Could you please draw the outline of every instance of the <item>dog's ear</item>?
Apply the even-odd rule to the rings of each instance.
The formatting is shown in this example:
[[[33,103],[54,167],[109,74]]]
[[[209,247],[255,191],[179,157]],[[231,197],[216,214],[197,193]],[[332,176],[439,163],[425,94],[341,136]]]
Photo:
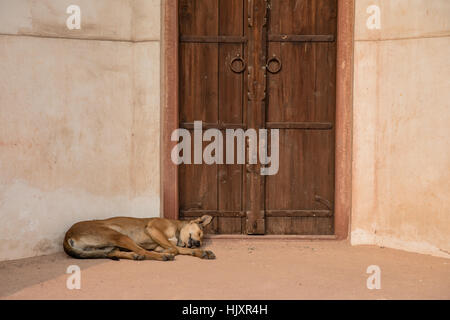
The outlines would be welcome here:
[[[203,215],[202,217],[189,221],[192,223],[196,223],[200,225],[201,227],[205,227],[206,225],[210,224],[213,218],[212,216],[208,215]]]
[[[201,220],[200,226],[201,224],[202,226],[203,227],[204,227],[211,223],[211,222],[213,218],[213,217],[209,215],[204,215],[200,218]]]

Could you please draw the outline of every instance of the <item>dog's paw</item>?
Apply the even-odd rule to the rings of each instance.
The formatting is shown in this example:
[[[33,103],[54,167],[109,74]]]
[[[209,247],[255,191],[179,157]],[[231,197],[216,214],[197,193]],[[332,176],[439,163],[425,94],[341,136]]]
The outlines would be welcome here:
[[[202,254],[201,258],[204,259],[214,259],[216,258],[215,254],[211,251],[207,250],[204,250],[202,253]]]
[[[164,262],[165,261],[173,261],[175,259],[175,255],[173,254],[163,254],[162,258]]]
[[[145,256],[143,255],[138,254],[134,254],[133,257],[134,260],[138,261],[145,260]]]

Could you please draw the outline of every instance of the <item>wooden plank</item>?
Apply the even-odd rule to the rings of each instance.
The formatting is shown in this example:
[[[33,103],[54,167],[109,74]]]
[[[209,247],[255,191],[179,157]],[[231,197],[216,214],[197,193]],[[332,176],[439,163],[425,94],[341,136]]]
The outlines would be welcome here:
[[[333,128],[333,124],[329,122],[322,122],[324,123],[316,122],[267,122],[266,124],[266,128],[271,129],[307,129],[324,130],[328,130]]]
[[[179,192],[178,183],[178,167],[171,160],[171,150],[177,144],[171,140],[172,131],[178,128],[179,84],[178,80],[179,70],[179,61],[178,56],[179,52],[178,33],[178,1],[166,2],[163,5],[163,25],[162,34],[164,41],[160,42],[163,47],[164,57],[161,62],[162,74],[162,87],[164,91],[162,95],[162,106],[161,110],[162,122],[162,150],[161,173],[162,177],[161,204],[161,210],[164,218],[175,219],[179,219],[179,201],[178,196]]]
[[[335,232],[338,239],[347,239],[349,235],[349,223],[351,214],[352,192],[352,141],[353,97],[352,93],[353,87],[353,63],[354,43],[355,1],[338,1],[338,26],[339,34],[337,40],[337,65],[336,76],[337,80],[336,95],[336,144],[335,148],[336,152],[335,160],[336,164],[335,202]]]
[[[202,122],[202,129],[206,129],[215,128],[220,130],[229,129],[240,129],[238,128],[246,129],[247,125],[244,123],[213,123],[207,122],[209,123]],[[181,128],[190,129],[194,129],[194,122],[183,122],[179,124]]]
[[[244,31],[244,1],[240,0],[219,0],[219,85],[218,121],[220,124],[220,130],[241,128],[243,124],[244,102],[243,96],[245,85],[245,70],[241,73],[235,73],[231,70],[230,65],[231,61],[239,55],[245,60],[245,42],[247,41]],[[243,172],[243,165],[234,164],[230,165],[218,165],[218,209],[221,211],[238,211],[240,215],[234,216],[222,216],[217,217],[217,229],[220,234],[242,234],[242,196],[243,188],[242,184]],[[224,157],[226,157],[226,141],[224,138]]]
[[[308,35],[286,34],[269,34],[268,39],[269,42],[334,42],[335,40],[335,36],[331,34],[332,35]]]
[[[328,210],[266,210],[265,215],[267,217],[329,217],[333,216],[333,215],[332,211]]]
[[[200,217],[203,215],[210,215],[214,217],[243,217],[245,216],[245,212],[241,211],[236,211],[216,210],[181,210],[181,214],[185,217]]]
[[[265,217],[329,217],[334,216],[330,210],[265,210]],[[203,215],[210,215],[214,217],[245,217],[246,213],[243,211],[212,210],[202,210],[195,209],[191,210],[181,210],[182,217],[199,217]]]
[[[189,43],[233,43],[238,44],[245,43],[247,42],[247,38],[243,36],[203,36],[183,35],[181,36],[180,37],[180,42]]]
[[[248,21],[251,26],[248,32],[248,91],[248,98],[247,119],[248,127],[257,130],[264,127],[265,121],[266,70],[266,50],[267,30],[266,26],[267,18],[267,0],[249,0]],[[247,217],[246,226],[248,234],[264,234],[265,230],[264,209],[264,178],[260,174],[260,164],[248,164],[246,168],[247,200],[246,198]]]
[[[213,240],[213,241],[218,240],[224,240],[228,241],[233,240],[237,241],[246,240],[258,240],[262,241],[283,240],[296,241],[315,240],[328,241],[337,239],[336,235],[273,235],[275,234],[267,235],[261,235],[257,236],[249,235],[221,234],[216,234],[212,235],[205,235],[204,239]]]
[[[244,104],[243,96],[245,87],[245,72],[238,74],[230,70],[230,62],[236,55],[245,56],[243,44],[227,43],[219,43],[219,108],[218,112],[219,118],[219,128],[225,137],[224,129],[236,129],[246,127],[243,122]],[[218,194],[217,201],[219,210],[234,210],[238,211],[242,210],[242,179],[244,166],[236,163],[236,145],[235,148],[235,160],[234,164],[227,165],[225,164],[217,166],[217,184]],[[224,17],[221,21],[220,32],[231,34],[239,34],[242,30],[243,17],[242,8],[242,2],[234,0],[225,0],[220,2],[220,15]],[[229,234],[242,232],[242,215],[233,218],[224,215],[217,218],[217,227],[218,233],[225,233]],[[237,15],[241,17],[240,21],[234,25],[227,24],[227,16]],[[226,139],[224,139],[224,159],[226,159]]]
[[[246,40],[243,36],[243,2],[240,0],[220,0],[219,4],[220,10],[220,22],[219,31],[222,38],[229,39],[238,38],[239,41],[224,41],[219,44],[219,92],[218,115],[219,128],[222,130],[243,128],[244,99],[243,98],[245,86],[245,71],[241,73],[235,73],[231,70],[230,65],[231,61],[238,55],[244,59],[246,54],[244,44]],[[218,178],[217,182],[218,186],[218,209],[222,211],[242,211],[242,193],[243,189],[242,182],[244,166],[239,164],[235,161],[233,165],[218,165]],[[236,216],[219,216],[217,219],[217,227],[218,233],[233,234],[238,234],[242,233],[242,220],[243,214]],[[226,139],[224,139],[224,160],[226,156]]]

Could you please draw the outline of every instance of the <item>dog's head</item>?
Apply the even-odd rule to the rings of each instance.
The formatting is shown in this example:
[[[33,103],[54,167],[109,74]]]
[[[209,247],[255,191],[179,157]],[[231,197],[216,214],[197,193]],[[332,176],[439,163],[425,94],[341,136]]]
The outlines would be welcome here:
[[[212,221],[212,216],[206,215],[201,216],[203,217],[189,221],[186,225],[181,228],[178,239],[177,246],[190,248],[193,247],[199,247],[202,245],[203,235],[203,228],[207,225]]]

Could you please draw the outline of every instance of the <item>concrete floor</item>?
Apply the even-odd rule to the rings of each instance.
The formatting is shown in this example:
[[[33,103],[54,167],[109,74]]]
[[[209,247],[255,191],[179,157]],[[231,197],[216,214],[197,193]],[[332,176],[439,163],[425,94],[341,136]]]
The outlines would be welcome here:
[[[0,299],[7,299],[450,299],[450,260],[372,246],[351,247],[347,242],[329,241],[257,240],[235,240],[216,239],[207,241],[206,247],[216,253],[217,260],[204,260],[187,256],[177,256],[175,260],[166,262],[148,261],[75,260],[62,253],[13,261],[0,262]],[[81,290],[69,290],[65,287],[69,275],[65,273],[68,266],[75,264],[81,268]],[[378,265],[381,269],[381,290],[367,290],[366,282],[369,275],[366,271],[369,265]]]

